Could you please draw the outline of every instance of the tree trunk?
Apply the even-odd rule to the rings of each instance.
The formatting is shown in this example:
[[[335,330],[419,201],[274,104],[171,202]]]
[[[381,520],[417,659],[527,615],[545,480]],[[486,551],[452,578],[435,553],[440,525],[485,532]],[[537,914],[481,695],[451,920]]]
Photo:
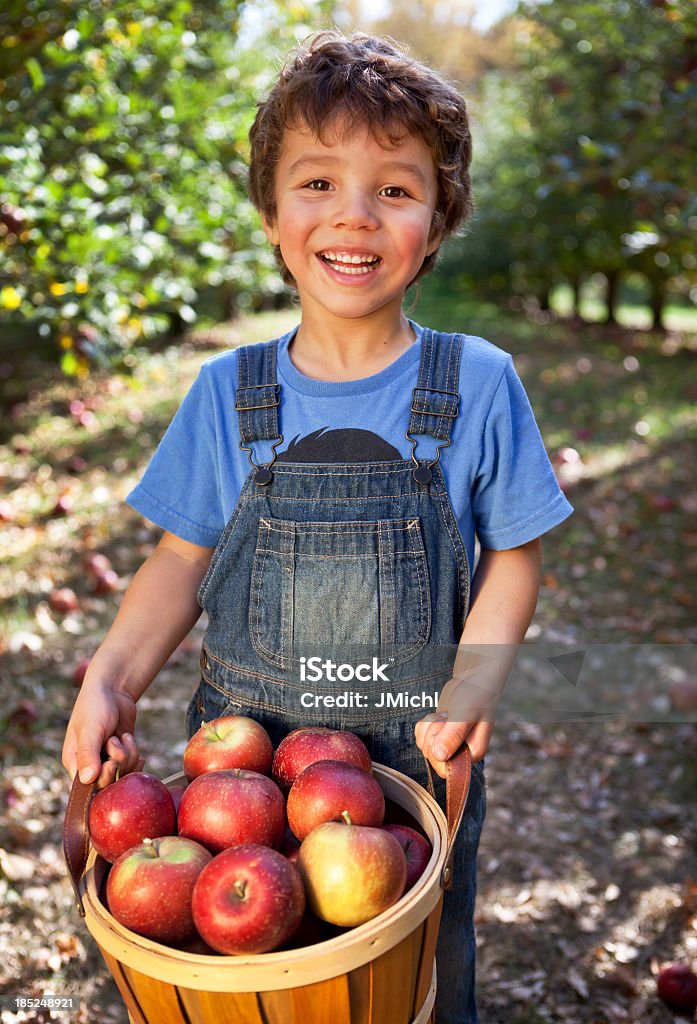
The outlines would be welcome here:
[[[616,318],[615,314],[620,277],[618,270],[611,270],[606,273],[607,282],[606,299],[607,310],[606,312],[605,323],[612,324],[616,324]]]
[[[185,323],[177,311],[170,311],[168,314],[168,337],[171,339],[176,338],[183,334],[186,328]]]
[[[580,318],[581,290],[581,280],[580,277],[575,279],[571,282],[572,292],[572,315],[576,318]]]
[[[663,328],[663,311],[665,299],[664,286],[664,282],[659,279],[652,279],[652,290],[650,306],[652,316],[650,329],[655,330]]]

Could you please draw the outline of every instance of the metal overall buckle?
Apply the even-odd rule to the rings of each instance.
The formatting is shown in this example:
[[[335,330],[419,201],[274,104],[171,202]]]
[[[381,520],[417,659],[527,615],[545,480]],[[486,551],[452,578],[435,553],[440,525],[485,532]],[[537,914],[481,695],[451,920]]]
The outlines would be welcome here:
[[[248,454],[249,463],[255,471],[254,478],[255,483],[262,486],[270,484],[274,478],[271,469],[276,460],[276,450],[283,441],[283,435],[279,435],[278,439],[272,442],[272,459],[265,465],[257,465],[252,459],[253,449],[245,445],[240,440],[240,448]],[[242,390],[274,388],[274,401],[247,406],[240,406],[236,400],[235,407],[236,411],[248,412],[254,410],[278,407],[280,403],[280,384],[268,384],[248,385]]]
[[[429,415],[451,419],[457,419],[460,397],[460,393],[448,390],[423,387],[415,387],[412,392],[412,402],[410,408],[411,413],[418,415]],[[436,446],[436,457],[431,461],[419,462],[415,454],[417,443],[408,430],[404,433],[411,445],[411,457],[416,467],[413,471],[413,477],[418,484],[427,484],[431,482],[433,477],[433,467],[438,464],[442,448],[450,446],[450,437],[444,442]],[[424,391],[456,397],[455,411],[451,413],[445,411],[437,413],[424,411],[414,407],[414,396],[417,391]]]

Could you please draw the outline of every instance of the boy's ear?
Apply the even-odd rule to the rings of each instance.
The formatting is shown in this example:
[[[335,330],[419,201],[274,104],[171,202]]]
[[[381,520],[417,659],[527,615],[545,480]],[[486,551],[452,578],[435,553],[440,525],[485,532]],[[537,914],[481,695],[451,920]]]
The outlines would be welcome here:
[[[434,220],[431,225],[427,247],[426,256],[429,256],[436,252],[443,240],[443,232],[434,218]]]
[[[426,254],[427,257],[436,252],[440,245],[443,239],[442,231],[435,229],[431,233],[429,239]]]
[[[280,244],[280,237],[278,231],[276,222],[262,213],[261,218],[262,226],[265,234],[268,240],[272,245],[276,246]]]

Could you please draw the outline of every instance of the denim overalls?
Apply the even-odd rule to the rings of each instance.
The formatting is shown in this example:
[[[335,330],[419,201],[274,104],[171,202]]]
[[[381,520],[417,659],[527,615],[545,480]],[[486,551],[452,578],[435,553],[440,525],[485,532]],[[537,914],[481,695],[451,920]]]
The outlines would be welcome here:
[[[448,444],[459,401],[458,385],[462,337],[423,330],[419,374],[406,433],[413,446],[410,460],[331,464],[284,463],[282,454],[261,465],[260,446],[281,444],[275,341],[239,348],[239,384],[235,396],[242,444],[253,466],[198,592],[209,621],[201,657],[202,680],[186,714],[189,736],[205,721],[226,714],[246,713],[265,725],[275,745],[292,729],[314,723],[358,733],[376,760],[395,768],[426,785],[426,764],[414,741],[414,725],[430,708],[381,708],[385,691],[409,695],[434,694],[447,680],[467,612],[470,580],[467,558],[437,457]],[[473,915],[476,879],[475,858],[485,810],[483,769],[475,764],[466,814],[457,838],[453,887],[446,895],[437,953],[438,977],[437,1024],[475,1024]],[[309,659],[329,656],[344,667],[343,677],[310,684],[303,675]],[[347,680],[347,664],[378,665],[386,668],[372,681]],[[418,436],[431,435],[438,445],[435,462],[417,461]],[[330,697],[360,691],[362,706],[335,706]],[[437,796],[444,807],[444,784],[437,778]],[[315,692],[322,695],[321,706],[307,706]]]

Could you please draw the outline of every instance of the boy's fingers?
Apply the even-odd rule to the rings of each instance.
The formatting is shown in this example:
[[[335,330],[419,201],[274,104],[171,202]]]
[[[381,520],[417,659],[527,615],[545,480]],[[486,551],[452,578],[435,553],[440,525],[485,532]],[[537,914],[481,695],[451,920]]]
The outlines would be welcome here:
[[[417,745],[424,753],[428,753],[428,748],[447,720],[447,715],[443,713],[434,712],[417,722],[415,726],[415,737]]]
[[[78,746],[77,755],[77,770],[81,782],[88,784],[94,782],[100,774],[101,762],[98,749],[95,751],[93,744]]]
[[[108,755],[118,768],[119,775],[124,775],[136,770],[140,759],[139,752],[134,737],[129,733],[124,733],[120,737],[112,736],[106,741],[105,748]]]
[[[426,753],[438,762],[445,762],[459,750],[471,730],[471,723],[457,722],[445,722],[434,736],[429,737],[430,742]]]
[[[97,780],[97,789],[100,790],[105,788],[114,782],[117,774],[118,766],[113,760],[109,759],[103,763]]]

